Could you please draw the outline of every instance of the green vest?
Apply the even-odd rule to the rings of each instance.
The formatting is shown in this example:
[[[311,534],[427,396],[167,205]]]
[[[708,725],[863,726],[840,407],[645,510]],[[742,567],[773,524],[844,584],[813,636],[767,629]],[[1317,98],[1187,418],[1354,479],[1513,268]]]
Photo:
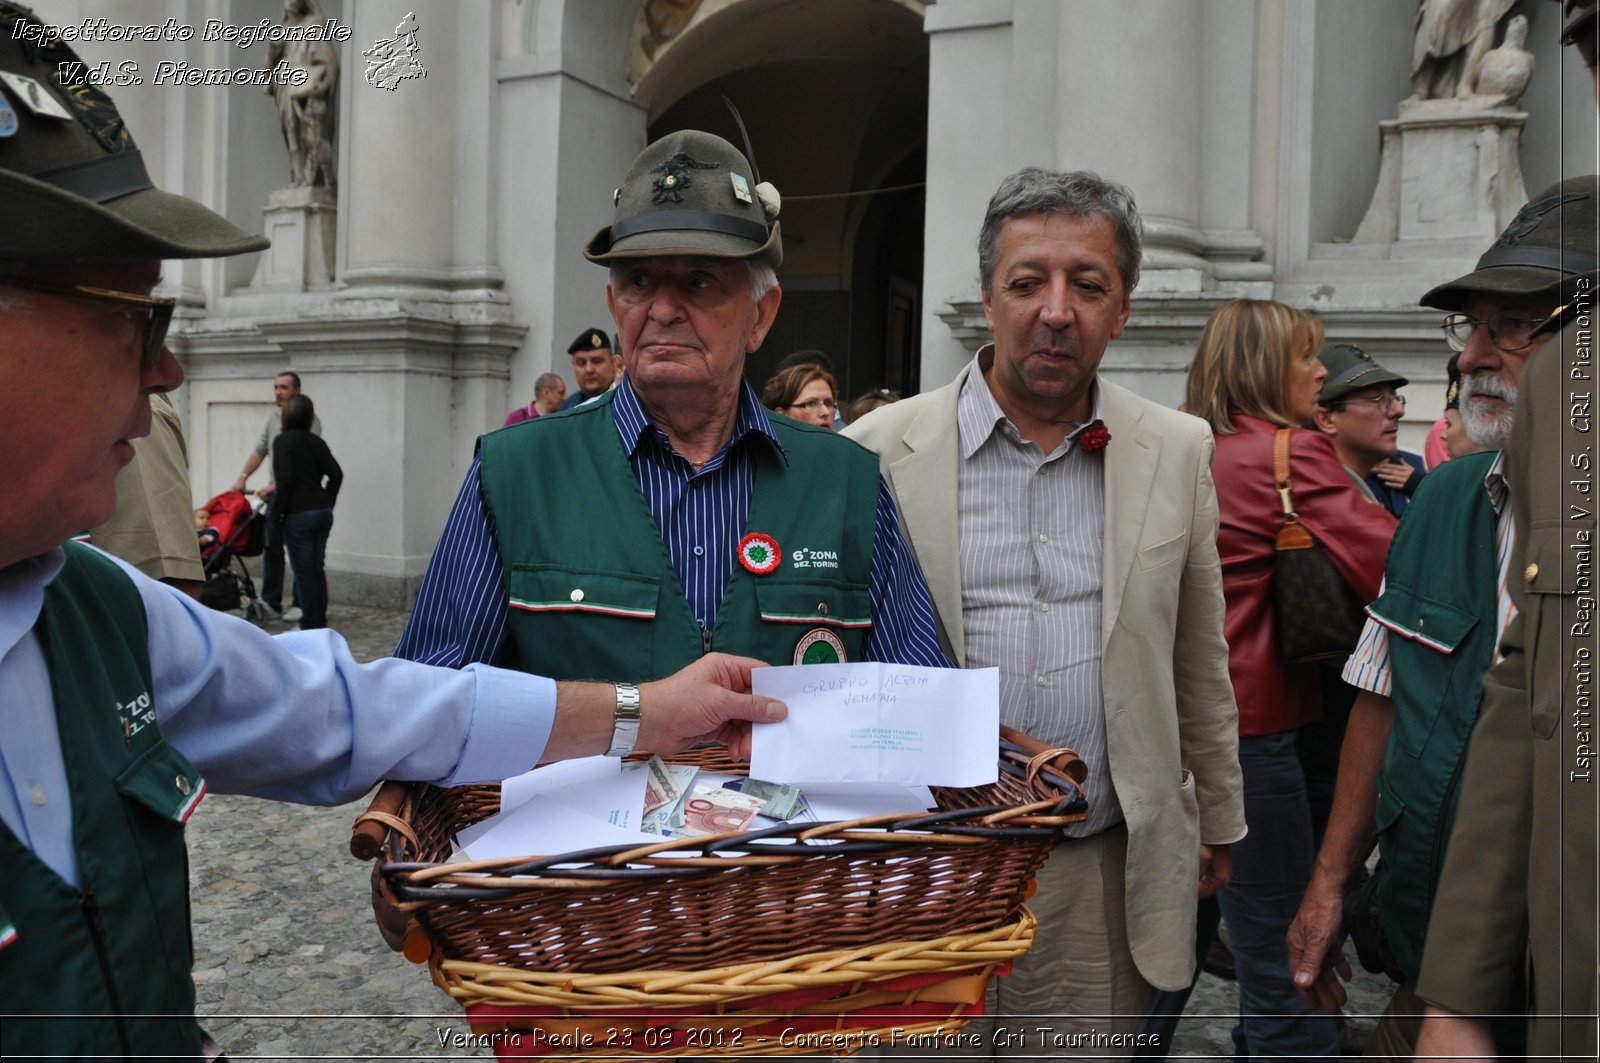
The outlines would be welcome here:
[[[144,609],[138,591],[118,568],[96,552],[68,543],[66,566],[46,589],[38,631],[48,666],[72,807],[73,836],[82,892],[66,883],[0,824],[0,933],[9,925],[15,938],[0,951],[0,1009],[15,1016],[4,1020],[4,1052],[17,1055],[42,1054],[107,1059],[120,1057],[197,1058],[202,1038],[195,1017],[184,822],[204,791],[199,773],[161,737],[154,715]]]
[[[871,619],[869,584],[879,480],[876,458],[864,448],[823,428],[770,417],[785,455],[757,441],[754,485],[745,529],[775,538],[780,556],[776,570],[757,576],[731,557],[732,573],[712,632],[702,631],[679,582],[665,544],[621,442],[611,406],[613,393],[601,400],[489,433],[480,440],[482,494],[495,523],[508,594],[508,648],[502,664],[561,679],[648,681],[669,675],[713,649],[779,664],[793,664],[797,648],[809,639],[813,651],[837,638],[849,661],[860,660]]]
[[[1495,552],[1495,513],[1483,483],[1496,451],[1451,460],[1429,472],[1399,525],[1387,557],[1384,591],[1369,610],[1388,627],[1394,716],[1377,783],[1376,823],[1379,833],[1378,906],[1385,934],[1402,973],[1412,982],[1418,974],[1430,912],[1457,804],[1468,739],[1478,717],[1483,681],[1497,647],[1498,576]]]

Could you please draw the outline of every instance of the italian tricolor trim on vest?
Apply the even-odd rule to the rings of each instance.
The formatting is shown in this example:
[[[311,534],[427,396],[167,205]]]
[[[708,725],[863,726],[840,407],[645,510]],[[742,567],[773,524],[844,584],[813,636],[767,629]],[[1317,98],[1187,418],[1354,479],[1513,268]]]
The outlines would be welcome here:
[[[760,614],[762,620],[784,623],[821,624],[833,627],[864,629],[872,627],[871,618],[839,618],[812,612],[797,614],[776,613],[763,610]]]
[[[1449,654],[1454,652],[1455,646],[1432,639],[1394,620],[1377,613],[1370,606],[1365,609],[1368,616],[1380,625],[1396,635],[1428,647],[1438,652]]]
[[[642,619],[655,619],[657,610],[622,607],[598,603],[563,601],[529,601],[513,597],[508,599],[509,607],[529,612],[577,612],[594,613]]]

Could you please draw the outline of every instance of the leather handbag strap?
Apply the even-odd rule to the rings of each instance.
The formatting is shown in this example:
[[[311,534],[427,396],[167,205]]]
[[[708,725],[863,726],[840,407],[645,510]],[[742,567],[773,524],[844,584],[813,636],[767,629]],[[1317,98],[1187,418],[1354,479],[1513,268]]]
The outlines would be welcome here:
[[[1283,428],[1275,432],[1273,458],[1275,480],[1282,507],[1282,522],[1277,534],[1275,547],[1278,551],[1307,549],[1313,547],[1315,543],[1309,532],[1299,521],[1293,506],[1289,465],[1290,434],[1293,429]]]
[[[1275,432],[1273,451],[1273,464],[1276,487],[1280,498],[1285,523],[1297,521],[1297,517],[1293,509],[1289,465],[1290,434],[1293,429],[1281,428]]]

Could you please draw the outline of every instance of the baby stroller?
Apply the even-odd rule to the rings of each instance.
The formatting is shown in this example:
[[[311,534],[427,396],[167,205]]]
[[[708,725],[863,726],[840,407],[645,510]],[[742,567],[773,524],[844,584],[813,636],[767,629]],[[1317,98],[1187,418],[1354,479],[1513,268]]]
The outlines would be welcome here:
[[[259,556],[263,550],[265,535],[265,500],[253,499],[242,492],[229,491],[212,498],[204,507],[211,516],[211,528],[218,532],[214,544],[202,548],[202,561],[206,579],[199,598],[205,606],[222,611],[231,611],[243,607],[247,618],[258,621],[265,620],[265,605],[258,600],[253,582],[241,558]]]

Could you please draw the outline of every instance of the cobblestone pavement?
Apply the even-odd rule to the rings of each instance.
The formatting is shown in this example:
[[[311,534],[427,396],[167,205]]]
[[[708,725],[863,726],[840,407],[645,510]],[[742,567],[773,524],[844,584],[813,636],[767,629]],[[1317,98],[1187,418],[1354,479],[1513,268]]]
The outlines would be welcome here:
[[[447,1039],[469,1032],[457,1005],[431,983],[425,970],[386,948],[373,925],[368,902],[368,867],[348,856],[349,824],[367,801],[325,810],[213,794],[202,804],[189,826],[198,1008],[202,1023],[233,1060],[328,1059],[344,1060],[467,1059],[490,1057],[488,1049],[461,1048]],[[1170,1058],[1231,1060],[1231,1031],[1238,1000],[1233,984],[1204,975],[1176,1035]],[[329,622],[347,637],[360,660],[384,656],[392,650],[405,620],[404,613],[333,605]],[[1388,995],[1383,980],[1358,971],[1349,1010],[1369,1016],[1379,1012]],[[1356,1030],[1371,1029],[1371,1018],[1352,1020]]]

